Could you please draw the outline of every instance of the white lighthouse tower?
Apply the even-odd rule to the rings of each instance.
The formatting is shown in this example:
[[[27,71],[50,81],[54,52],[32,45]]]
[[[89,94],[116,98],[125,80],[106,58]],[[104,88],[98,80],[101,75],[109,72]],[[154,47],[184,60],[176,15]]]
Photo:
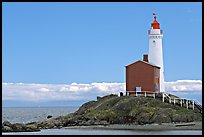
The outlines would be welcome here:
[[[148,29],[149,46],[149,52],[148,57],[149,63],[153,64],[159,67],[160,67],[160,77],[159,79],[160,83],[160,87],[159,85],[160,92],[164,92],[165,91],[164,80],[164,70],[163,61],[162,44],[162,40],[163,36],[162,31],[160,28],[160,24],[158,23],[156,19],[156,16],[153,12],[154,18],[154,20],[151,25],[151,29],[149,31]]]

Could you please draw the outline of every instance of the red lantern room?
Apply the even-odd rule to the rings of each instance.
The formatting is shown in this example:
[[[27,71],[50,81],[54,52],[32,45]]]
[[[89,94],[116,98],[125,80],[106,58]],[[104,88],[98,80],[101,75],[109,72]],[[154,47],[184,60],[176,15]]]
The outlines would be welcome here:
[[[154,17],[154,21],[152,22],[151,27],[153,27],[153,29],[160,29],[160,25],[156,20],[156,15],[157,14],[153,13]]]

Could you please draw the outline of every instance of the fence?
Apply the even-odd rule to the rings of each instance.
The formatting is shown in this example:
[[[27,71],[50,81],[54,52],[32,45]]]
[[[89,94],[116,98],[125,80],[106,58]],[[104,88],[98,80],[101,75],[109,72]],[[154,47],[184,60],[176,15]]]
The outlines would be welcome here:
[[[195,110],[195,106],[202,114],[202,105],[196,100],[191,100],[184,98],[171,97],[171,94],[167,93],[168,92],[162,93],[164,92],[158,93],[150,91],[143,91],[139,92],[133,91],[126,91],[126,96],[137,96],[135,97],[139,96],[150,97],[163,99],[162,100],[164,103],[165,101],[171,104],[178,105],[180,105],[182,107],[186,107],[187,109],[191,109]]]

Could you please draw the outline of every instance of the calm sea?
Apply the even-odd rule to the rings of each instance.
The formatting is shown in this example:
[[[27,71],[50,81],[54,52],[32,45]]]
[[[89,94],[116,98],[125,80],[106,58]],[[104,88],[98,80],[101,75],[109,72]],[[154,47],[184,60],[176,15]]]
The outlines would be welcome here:
[[[8,121],[12,123],[26,123],[38,121],[42,120],[47,118],[48,115],[57,116],[65,115],[71,113],[71,112],[75,112],[79,107],[16,107],[14,108],[2,108],[2,122],[4,121]]]
[[[202,135],[202,131],[200,130],[177,130],[155,131],[151,131],[123,130],[117,130],[91,129],[50,129],[46,130],[42,130],[39,132],[20,132],[4,133],[1,134],[5,135]],[[56,116],[65,115],[72,112],[74,112],[80,107],[34,107],[32,108],[2,108],[2,122],[6,120],[11,122],[12,123],[18,123],[16,122],[22,123],[26,123],[35,121],[39,121],[45,119],[49,115]]]
[[[3,133],[3,135],[202,135],[202,131],[198,130],[175,130],[157,131],[150,131],[132,130],[113,130],[95,129],[50,129],[46,130],[42,130],[39,132],[17,132],[7,133]]]

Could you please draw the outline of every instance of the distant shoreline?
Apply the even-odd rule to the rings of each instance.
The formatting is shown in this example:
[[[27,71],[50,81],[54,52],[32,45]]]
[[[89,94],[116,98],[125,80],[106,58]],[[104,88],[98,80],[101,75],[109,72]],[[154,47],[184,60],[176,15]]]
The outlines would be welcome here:
[[[100,125],[84,126],[77,126],[63,127],[63,129],[106,129],[115,130],[113,129],[118,130],[147,130],[151,131],[158,130],[202,130],[202,121],[198,122],[189,122],[188,124],[195,123],[195,125],[183,126],[181,126],[177,127],[176,124],[170,123],[154,124],[139,125],[129,124],[116,124],[104,125]],[[187,124],[188,123],[181,123],[183,124]]]

